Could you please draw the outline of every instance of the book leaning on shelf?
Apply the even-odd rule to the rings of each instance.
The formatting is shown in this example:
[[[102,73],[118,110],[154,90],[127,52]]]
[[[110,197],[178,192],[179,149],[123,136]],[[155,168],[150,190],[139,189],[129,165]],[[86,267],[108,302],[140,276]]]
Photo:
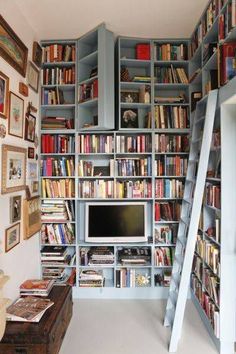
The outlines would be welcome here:
[[[154,259],[156,267],[157,266],[172,266],[174,257],[174,248],[172,247],[159,247],[155,249]]]
[[[181,203],[179,202],[174,201],[171,201],[167,202],[156,202],[155,205],[155,221],[159,221],[163,220],[168,221],[179,221],[181,212]]]
[[[155,110],[154,114],[155,120],[155,128],[160,129],[165,129],[169,128],[182,129],[189,128],[188,110],[186,107],[176,106],[169,106],[157,105],[159,106],[155,106]]]
[[[164,227],[156,228],[155,229],[155,243],[170,244],[175,244],[176,242],[178,229],[178,225],[176,224],[172,224],[174,225]]]
[[[61,62],[66,62],[75,61],[76,52],[75,49],[75,45],[71,45],[67,44],[66,45],[58,44],[51,44],[49,45],[43,46],[42,51],[42,58],[44,63]]]
[[[85,135],[82,134],[77,137],[77,142],[78,150],[77,152],[82,154],[85,153],[113,153],[114,149],[114,137],[110,135],[93,134],[89,134]]]
[[[47,117],[43,117],[41,123],[41,129],[45,130],[49,130],[56,129],[54,130],[70,129],[74,129],[74,119],[70,118],[61,117],[53,116],[45,116]]]
[[[60,222],[73,221],[75,218],[75,213],[74,202],[70,200],[66,201],[60,200],[55,200],[51,199],[53,200],[43,200],[41,204],[41,220],[45,222]]]
[[[62,244],[60,245],[67,244],[73,244],[75,241],[75,233],[73,225],[69,223],[65,224],[59,224],[61,223],[57,224],[43,224],[41,228],[41,239],[43,244]]]
[[[159,134],[155,134],[155,151],[156,153],[161,152],[159,153],[176,152],[189,152],[189,139],[187,135],[175,135]]]

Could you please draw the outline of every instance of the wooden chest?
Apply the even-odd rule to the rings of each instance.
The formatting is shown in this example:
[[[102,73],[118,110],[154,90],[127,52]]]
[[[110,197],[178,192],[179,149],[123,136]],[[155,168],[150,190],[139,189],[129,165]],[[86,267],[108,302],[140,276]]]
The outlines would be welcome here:
[[[64,337],[72,315],[72,290],[70,286],[54,286],[49,296],[52,301],[54,301],[54,305],[46,311],[39,323],[31,323],[9,322],[7,324],[5,333],[0,344],[0,354],[58,354]]]

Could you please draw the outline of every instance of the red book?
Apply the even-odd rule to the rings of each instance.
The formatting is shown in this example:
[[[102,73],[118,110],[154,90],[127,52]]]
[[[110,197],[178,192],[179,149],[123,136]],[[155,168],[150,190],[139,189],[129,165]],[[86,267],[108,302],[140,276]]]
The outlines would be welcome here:
[[[92,85],[93,87],[93,98],[97,98],[98,96],[98,79],[94,80]]]
[[[49,135],[49,152],[52,153],[54,152],[54,137]]]
[[[141,44],[141,43],[136,45],[136,59],[143,60],[150,60],[150,44]]]
[[[224,16],[222,13],[219,18],[219,41],[224,40],[225,35],[224,32]]]
[[[46,137],[47,136],[43,135],[41,137],[41,152],[44,153],[46,152]]]
[[[45,153],[49,153],[50,151],[50,146],[49,148],[50,140],[50,135],[45,135]]]
[[[160,204],[159,203],[155,203],[155,221],[160,221],[161,217],[160,219]]]
[[[235,57],[236,49],[236,42],[228,42],[230,43],[225,43],[220,47],[221,53],[220,51],[221,56],[220,61],[220,84],[223,85],[227,82],[227,75],[226,64],[227,58],[233,58]]]
[[[46,163],[46,175],[48,176],[52,176],[52,158],[47,158]]]

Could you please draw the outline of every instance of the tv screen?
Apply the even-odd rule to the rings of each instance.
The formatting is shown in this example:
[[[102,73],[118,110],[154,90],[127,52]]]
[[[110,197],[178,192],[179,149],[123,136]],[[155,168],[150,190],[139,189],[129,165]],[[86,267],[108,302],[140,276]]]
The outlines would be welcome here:
[[[146,229],[146,203],[89,203],[86,206],[86,234],[85,236],[86,242],[144,242],[147,240]]]

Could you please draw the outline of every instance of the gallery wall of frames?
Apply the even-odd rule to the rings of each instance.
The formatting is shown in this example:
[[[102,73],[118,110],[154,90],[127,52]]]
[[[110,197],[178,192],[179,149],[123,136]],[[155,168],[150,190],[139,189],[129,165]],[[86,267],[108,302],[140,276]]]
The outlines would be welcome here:
[[[40,224],[38,170],[38,127],[39,101],[38,90],[41,49],[32,29],[11,2],[7,3],[0,19],[0,153],[0,187],[1,191],[0,198],[0,269],[10,276],[12,281],[8,282],[4,289],[4,294],[12,299],[18,295],[19,284],[27,277],[37,277],[39,273],[39,260],[35,255],[39,254],[39,234]]]

